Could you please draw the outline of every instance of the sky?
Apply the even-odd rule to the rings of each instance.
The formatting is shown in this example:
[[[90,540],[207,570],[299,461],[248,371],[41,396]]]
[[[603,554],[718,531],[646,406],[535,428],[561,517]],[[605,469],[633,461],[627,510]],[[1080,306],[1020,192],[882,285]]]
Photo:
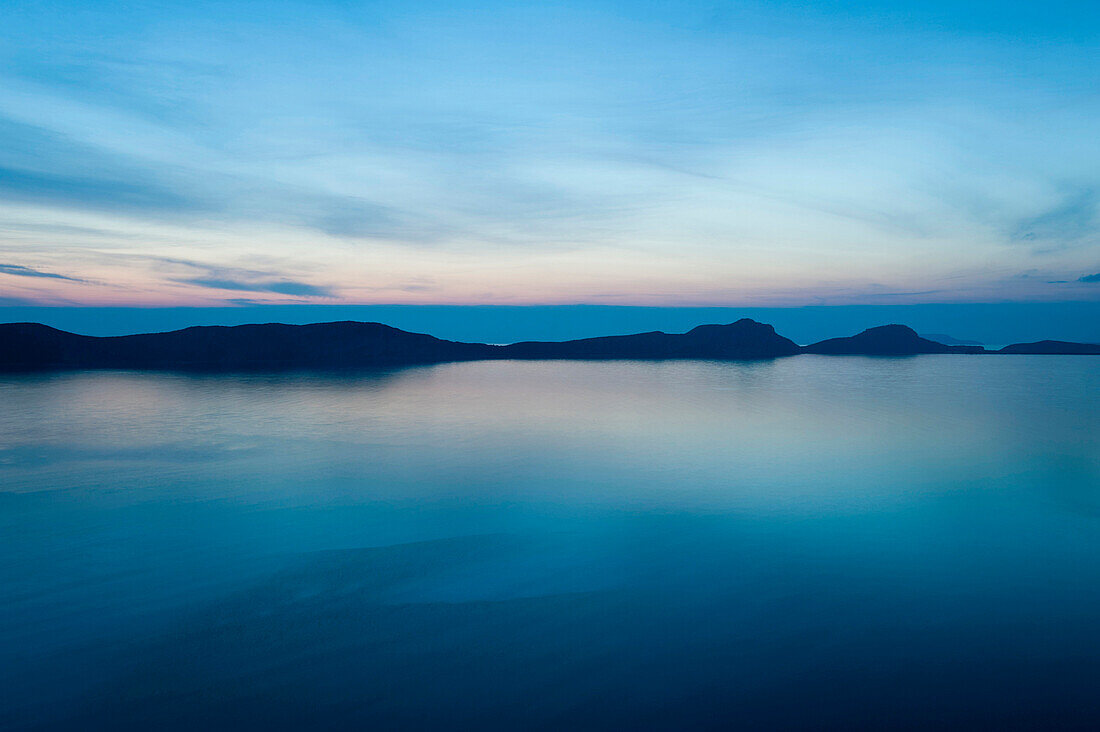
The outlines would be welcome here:
[[[0,306],[195,308],[308,305],[592,305],[749,308],[994,303],[1097,303],[1100,295],[1100,12],[1095,2],[791,2],[324,2],[75,2],[7,0],[0,9]]]

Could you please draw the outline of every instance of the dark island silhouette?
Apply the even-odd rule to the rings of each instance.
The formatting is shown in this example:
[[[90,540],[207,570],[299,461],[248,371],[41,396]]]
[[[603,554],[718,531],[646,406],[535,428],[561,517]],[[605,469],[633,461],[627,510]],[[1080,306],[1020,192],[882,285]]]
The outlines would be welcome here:
[[[193,327],[170,332],[110,337],[92,337],[73,334],[35,323],[0,325],[0,365],[7,368],[44,369],[101,369],[105,368],[205,370],[314,369],[390,366],[493,358],[494,346],[446,341],[427,335],[410,333],[378,323],[338,322],[307,325],[262,324],[254,325]]]
[[[803,347],[776,333],[772,326],[744,319],[725,325],[703,325],[681,334],[655,332],[554,342],[522,342],[504,346],[443,340],[429,335],[406,332],[383,324],[345,321],[307,325],[268,324],[194,327],[169,332],[107,337],[79,335],[35,323],[0,324],[0,371],[28,371],[114,369],[199,371],[258,371],[355,369],[480,360],[611,359],[656,360],[679,359],[735,360],[771,359],[802,354],[880,356],[906,356],[924,354],[997,354],[1100,355],[1100,345],[1057,341],[1015,344],[993,352],[978,346],[948,345],[924,338],[906,326],[893,324],[869,329],[850,337],[829,339]]]
[[[798,354],[801,350],[796,343],[776,333],[773,327],[747,318],[728,325],[701,325],[683,334],[669,334],[658,331],[631,335],[600,337],[560,342],[522,342],[503,347],[504,358],[527,359],[686,359],[747,360],[766,359]]]
[[[804,347],[801,352],[814,354],[837,355],[883,355],[888,356],[930,354],[963,353],[981,353],[986,351],[982,346],[970,346],[948,345],[921,337],[912,329],[904,325],[892,324],[867,329],[854,336],[829,339]]]
[[[1074,355],[1100,355],[1100,344],[1081,343],[1049,340],[1043,340],[1037,342],[1008,345],[998,351],[999,353],[1014,354]]]

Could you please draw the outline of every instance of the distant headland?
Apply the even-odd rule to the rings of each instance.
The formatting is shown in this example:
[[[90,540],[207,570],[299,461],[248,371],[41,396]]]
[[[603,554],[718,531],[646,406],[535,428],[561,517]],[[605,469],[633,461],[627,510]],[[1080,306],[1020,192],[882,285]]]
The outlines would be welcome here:
[[[612,359],[653,360],[686,359],[725,360],[763,360],[806,354],[830,355],[905,356],[924,354],[1003,354],[1100,355],[1100,344],[1046,341],[1013,344],[995,351],[972,345],[950,345],[923,337],[907,326],[894,324],[870,328],[850,337],[833,338],[802,347],[777,333],[773,327],[747,318],[725,325],[701,325],[685,333],[652,332],[550,342],[529,341],[503,345],[449,341],[376,323],[346,321],[305,325],[267,324],[193,327],[169,332],[107,337],[79,335],[36,323],[0,323],[0,371],[28,371],[104,369],[235,371],[352,369],[481,360]]]

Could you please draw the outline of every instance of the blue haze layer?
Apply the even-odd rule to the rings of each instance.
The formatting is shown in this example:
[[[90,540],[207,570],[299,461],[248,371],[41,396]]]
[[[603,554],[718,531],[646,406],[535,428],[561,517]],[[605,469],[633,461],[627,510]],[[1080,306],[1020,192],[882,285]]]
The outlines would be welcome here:
[[[427,333],[444,339],[507,344],[523,340],[562,340],[656,330],[684,332],[699,324],[732,322],[746,316],[775,326],[778,332],[802,344],[852,334],[869,327],[891,323],[907,324],[922,333],[940,333],[993,345],[1049,339],[1100,343],[1100,302],[1053,303],[945,304],[880,306],[831,306],[792,308],[671,308],[587,305],[555,306],[432,306],[389,305],[353,306],[298,305],[227,308],[102,308],[0,307],[0,322],[37,322],[85,335],[116,335],[173,330],[198,325],[231,325],[271,322],[295,324],[349,320],[380,322],[409,331]]]

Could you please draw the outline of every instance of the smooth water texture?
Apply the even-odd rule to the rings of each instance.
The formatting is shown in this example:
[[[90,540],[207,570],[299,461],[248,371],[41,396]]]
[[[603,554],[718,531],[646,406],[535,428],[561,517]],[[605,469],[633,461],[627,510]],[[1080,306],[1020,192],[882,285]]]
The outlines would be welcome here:
[[[349,375],[209,376],[109,372],[0,377],[0,728],[239,729],[593,728],[1066,727],[1100,723],[1100,358],[931,356],[885,359],[800,356],[771,362],[484,362]]]

